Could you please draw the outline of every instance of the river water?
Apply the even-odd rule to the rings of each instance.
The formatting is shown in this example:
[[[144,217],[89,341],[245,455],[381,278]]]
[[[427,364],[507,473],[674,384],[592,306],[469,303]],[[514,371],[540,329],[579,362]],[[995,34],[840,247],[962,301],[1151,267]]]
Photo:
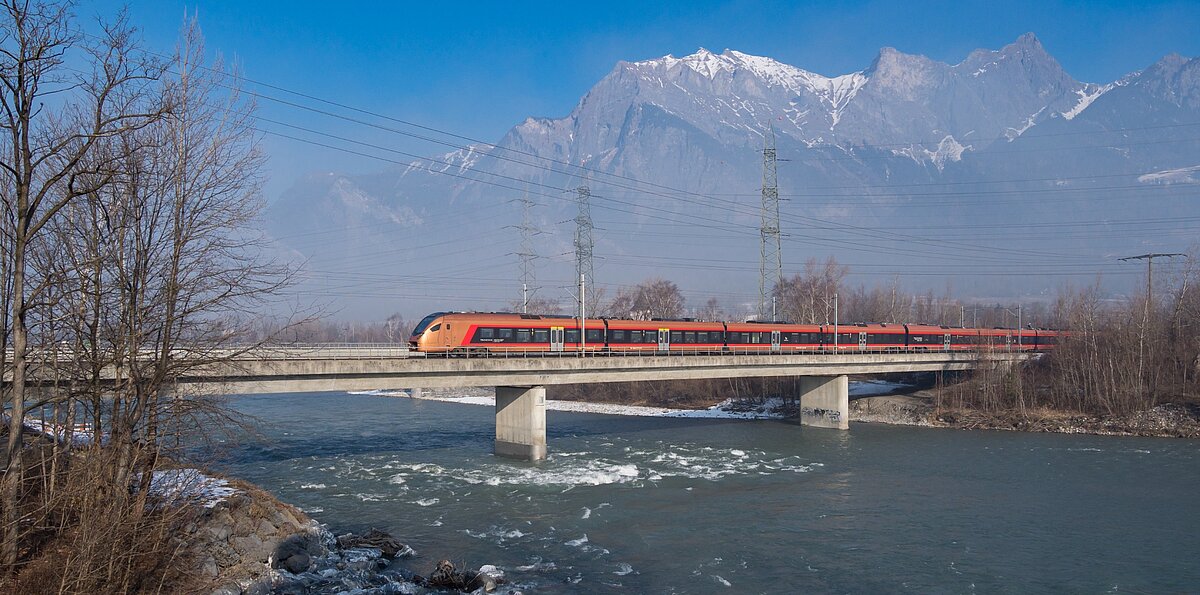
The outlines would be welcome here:
[[[262,440],[243,440],[226,454],[225,470],[263,486],[338,532],[380,527],[413,546],[421,556],[407,565],[425,575],[440,557],[471,566],[495,564],[520,588],[535,593],[976,592],[1197,592],[1200,580],[1200,441],[969,431],[853,424],[849,432],[806,428],[784,421],[646,418],[548,411],[549,460],[535,464],[493,458],[494,414],[490,407],[364,395],[312,393],[234,397],[233,407],[257,418]]]

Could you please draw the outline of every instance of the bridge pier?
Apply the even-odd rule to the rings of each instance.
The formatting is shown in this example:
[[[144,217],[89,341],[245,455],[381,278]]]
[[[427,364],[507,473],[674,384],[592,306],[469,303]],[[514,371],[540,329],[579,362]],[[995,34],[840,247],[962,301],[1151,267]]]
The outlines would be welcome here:
[[[546,391],[544,386],[521,387],[517,386],[496,386],[495,393],[496,436],[494,451],[496,455],[533,461],[545,459],[547,454],[545,405]]]
[[[801,425],[848,430],[848,400],[848,378],[845,374],[838,376],[804,376],[800,380]]]

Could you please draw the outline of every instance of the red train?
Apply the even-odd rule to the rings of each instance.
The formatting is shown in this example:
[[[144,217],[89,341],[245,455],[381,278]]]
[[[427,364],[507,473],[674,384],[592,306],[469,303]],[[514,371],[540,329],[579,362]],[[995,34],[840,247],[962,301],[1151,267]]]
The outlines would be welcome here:
[[[823,325],[768,322],[703,322],[691,320],[658,320],[644,321],[598,318],[583,320],[558,316],[503,313],[436,312],[425,317],[415,328],[409,340],[411,348],[428,353],[553,352],[648,352],[747,353],[938,351],[1001,350],[1047,351],[1053,348],[1065,333],[1061,331],[1030,329],[984,329],[898,324],[853,324]]]

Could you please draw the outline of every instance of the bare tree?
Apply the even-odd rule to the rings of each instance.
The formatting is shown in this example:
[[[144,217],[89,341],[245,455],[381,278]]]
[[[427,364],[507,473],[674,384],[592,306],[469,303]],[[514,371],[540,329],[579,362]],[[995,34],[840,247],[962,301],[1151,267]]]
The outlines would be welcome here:
[[[847,268],[838,264],[835,258],[831,256],[823,264],[812,258],[806,262],[804,273],[794,275],[777,283],[772,292],[777,301],[778,317],[795,322],[810,323],[825,323],[833,321],[835,296],[839,295],[842,289],[842,282],[848,272]]]
[[[725,312],[717,298],[713,297],[708,299],[704,306],[698,313],[698,317],[703,320],[710,321],[720,321],[725,320]]]
[[[108,27],[99,42],[83,41],[75,28],[67,4],[6,0],[0,16],[0,127],[5,133],[4,161],[0,165],[0,185],[4,214],[2,222],[7,241],[4,267],[11,276],[5,320],[13,351],[11,389],[4,395],[10,414],[1,500],[5,533],[0,541],[0,562],[11,572],[17,561],[20,532],[16,512],[24,465],[23,427],[28,396],[31,310],[47,289],[45,282],[30,277],[29,255],[44,228],[65,206],[94,189],[88,185],[105,181],[103,168],[88,176],[81,168],[101,141],[123,131],[140,128],[156,120],[158,112],[145,109],[145,96],[158,70],[135,57],[130,30],[122,21]],[[66,63],[77,56],[91,65],[90,72],[75,76]]]
[[[606,309],[607,314],[613,317],[640,320],[648,320],[656,318],[677,318],[683,315],[685,300],[680,290],[674,283],[660,278],[652,278],[632,288],[621,288]]]

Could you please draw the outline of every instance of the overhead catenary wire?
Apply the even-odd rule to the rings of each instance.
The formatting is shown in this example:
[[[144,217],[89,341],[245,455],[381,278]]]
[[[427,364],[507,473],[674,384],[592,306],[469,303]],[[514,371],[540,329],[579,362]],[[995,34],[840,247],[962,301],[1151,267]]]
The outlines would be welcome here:
[[[633,181],[640,184],[644,184],[652,186],[656,186],[664,188],[670,188],[665,186],[653,184],[648,182],[645,182],[631,178],[626,177],[626,179]],[[660,209],[659,212],[666,212],[674,216],[686,217],[690,217],[690,214],[683,214],[666,211]],[[673,190],[696,196],[710,196],[704,194],[688,192],[676,189]],[[910,236],[900,236],[895,238],[896,241],[901,241],[905,239],[914,239]],[[423,127],[430,131],[437,132],[442,134],[446,134],[445,131],[441,131],[434,128]],[[940,242],[936,240],[932,240],[930,245],[946,245],[944,241]],[[481,143],[493,148],[504,148],[490,143]],[[577,164],[571,164],[567,162],[559,162],[565,164],[570,167],[581,167]],[[998,249],[996,251],[999,253],[1010,253],[1010,250]],[[485,175],[495,175],[494,173],[481,170],[478,170]],[[866,227],[860,227],[859,230],[864,231],[871,229],[872,228]],[[543,157],[535,155],[531,153],[527,155],[533,156],[539,159],[544,159]],[[1023,180],[1015,180],[1013,181],[1008,181],[1011,183],[1021,182]],[[342,106],[348,109],[357,109],[350,106]],[[641,208],[645,205],[632,205],[638,208]],[[630,212],[617,209],[613,209],[619,212]],[[562,172],[557,172],[551,169],[549,170],[553,173],[564,173]],[[474,139],[470,139],[467,137],[461,137],[461,138],[474,141]],[[832,239],[828,241],[838,243],[838,240],[832,240]],[[369,156],[373,158],[378,158],[377,156],[363,155],[365,156]],[[377,114],[373,114],[380,117],[388,117]],[[676,220],[673,222],[680,223],[684,223],[681,221]],[[848,243],[843,241],[839,243],[843,245]],[[1111,131],[1098,131],[1098,133],[1105,132],[1113,132]],[[346,150],[343,148],[339,148],[336,150]],[[555,196],[556,199],[561,199],[561,197]],[[722,223],[728,224],[728,220]],[[665,196],[665,198],[672,198],[669,196]],[[671,221],[667,219],[659,219],[663,220]],[[444,173],[442,172],[432,172],[435,173]],[[662,194],[657,194],[655,195],[662,196]],[[529,166],[529,163],[523,164]],[[1073,190],[1071,189],[1062,189],[1065,190]],[[1130,175],[1137,175],[1135,174],[1127,174]],[[1030,255],[1034,255],[1032,252]],[[987,182],[990,183],[995,183],[993,182]],[[1018,192],[1016,191],[1010,191],[1013,192]],[[688,223],[689,225],[692,223]]]

